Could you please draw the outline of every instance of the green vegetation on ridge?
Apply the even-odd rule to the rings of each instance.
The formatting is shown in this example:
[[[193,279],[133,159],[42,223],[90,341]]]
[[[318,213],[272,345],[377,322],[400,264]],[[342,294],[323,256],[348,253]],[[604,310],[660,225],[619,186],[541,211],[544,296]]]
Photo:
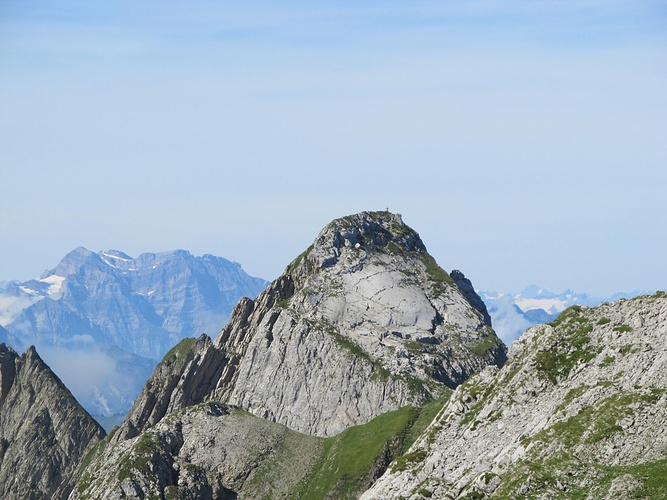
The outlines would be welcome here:
[[[196,338],[185,338],[179,342],[167,352],[163,358],[158,365],[158,367],[169,361],[170,359],[175,358],[181,363],[182,363],[185,357],[195,344],[197,340]]]
[[[572,306],[561,313],[555,321],[549,324],[556,329],[555,335],[558,339],[550,349],[543,349],[537,352],[535,359],[539,376],[556,384],[559,379],[566,377],[577,363],[590,361],[597,355],[600,350],[597,346],[591,344],[590,334],[593,330],[593,326],[589,322],[588,318],[582,314],[582,308],[578,306]]]
[[[379,416],[366,424],[349,428],[336,436],[324,439],[322,455],[307,479],[297,486],[293,492],[293,497],[302,499],[341,498],[355,498],[369,487],[376,473],[382,471],[392,459],[400,457],[423,432],[449,398],[449,394],[420,408],[408,406]]]

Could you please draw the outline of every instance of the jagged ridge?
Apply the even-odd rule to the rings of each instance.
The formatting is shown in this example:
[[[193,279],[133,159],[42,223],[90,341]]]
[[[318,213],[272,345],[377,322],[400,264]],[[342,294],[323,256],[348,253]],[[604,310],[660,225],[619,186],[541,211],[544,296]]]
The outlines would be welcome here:
[[[75,472],[88,447],[101,439],[105,432],[76,401],[54,373],[44,363],[32,346],[21,356],[3,343],[0,347],[0,497],[7,499],[52,499],[67,498],[76,480]]]

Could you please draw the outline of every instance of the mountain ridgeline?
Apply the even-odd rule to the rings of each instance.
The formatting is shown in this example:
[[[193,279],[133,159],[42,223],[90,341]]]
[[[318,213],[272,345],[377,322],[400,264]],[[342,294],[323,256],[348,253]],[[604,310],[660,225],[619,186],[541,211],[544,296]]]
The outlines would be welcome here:
[[[0,339],[20,352],[34,344],[43,357],[71,388],[86,409],[96,416],[108,416],[126,413],[158,362],[171,347],[184,338],[218,331],[226,322],[236,302],[243,296],[254,297],[267,286],[266,281],[247,275],[239,264],[211,255],[197,257],[184,250],[159,253],[146,253],[134,258],[115,250],[95,253],[80,247],[66,255],[55,268],[45,273],[39,279],[6,284],[0,291],[1,317],[6,325],[6,331],[0,330]],[[101,371],[98,376],[89,368],[95,364]]]
[[[390,212],[365,212],[331,221],[306,250],[287,266],[283,274],[254,299],[242,298],[215,339],[205,335],[180,341],[160,361],[122,425],[106,436],[31,348],[22,356],[0,344],[0,485],[5,498],[313,499],[392,498],[666,498],[667,452],[667,295],[663,292],[595,307],[572,306],[549,324],[532,327],[508,351],[491,328],[487,310],[461,271],[444,272],[430,255],[416,233]]]
[[[136,259],[116,250],[95,253],[80,247],[66,255],[56,267],[37,280],[11,284],[4,293],[34,301],[30,306],[19,311],[5,327],[24,344],[16,347],[24,350],[31,344],[50,346],[86,347],[93,342],[97,345],[114,345],[127,352],[148,358],[159,359],[182,338],[206,332],[217,332],[224,325],[237,301],[244,296],[255,297],[266,285],[266,281],[248,276],[237,263],[210,255],[196,257],[184,250],[159,253],[144,253]]]

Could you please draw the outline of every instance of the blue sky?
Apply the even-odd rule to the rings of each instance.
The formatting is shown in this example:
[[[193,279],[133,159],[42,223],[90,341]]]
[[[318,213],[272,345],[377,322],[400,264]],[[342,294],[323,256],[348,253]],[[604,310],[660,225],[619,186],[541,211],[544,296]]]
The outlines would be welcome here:
[[[26,2],[7,0],[0,5],[0,280],[34,278],[79,244],[95,251],[116,248],[131,255],[183,248],[197,254],[212,253],[240,262],[249,273],[271,280],[314,239],[321,227],[337,216],[389,207],[420,233],[427,247],[445,269],[459,268],[480,288],[514,292],[534,282],[558,292],[567,288],[593,293],[667,288],[665,193],[667,178],[667,5],[658,1],[550,1],[216,2],[212,1],[174,2]]]

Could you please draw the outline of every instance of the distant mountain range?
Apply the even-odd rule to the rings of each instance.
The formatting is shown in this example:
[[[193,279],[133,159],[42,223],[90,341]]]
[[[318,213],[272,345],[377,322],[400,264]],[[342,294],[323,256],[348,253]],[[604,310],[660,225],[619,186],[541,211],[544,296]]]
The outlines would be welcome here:
[[[528,327],[552,321],[565,309],[574,305],[580,305],[594,307],[604,302],[611,302],[623,298],[631,298],[641,295],[653,293],[653,291],[636,290],[628,293],[619,292],[607,297],[595,297],[585,293],[579,293],[569,290],[559,293],[555,293],[535,285],[531,285],[518,293],[501,293],[494,291],[478,291],[479,294],[486,305],[492,320],[493,328],[501,339],[508,345],[518,338]]]
[[[0,283],[0,324],[7,330],[0,330],[0,342],[5,342],[19,352],[34,344],[45,360],[63,380],[87,410],[94,415],[108,416],[126,412],[155,366],[168,350],[185,337],[197,336],[203,333],[215,334],[225,325],[234,306],[241,297],[254,297],[266,287],[267,281],[247,275],[239,264],[213,255],[195,256],[184,250],[142,254],[136,259],[116,250],[95,253],[80,247],[66,255],[58,265],[38,278],[24,282],[13,281]]]

